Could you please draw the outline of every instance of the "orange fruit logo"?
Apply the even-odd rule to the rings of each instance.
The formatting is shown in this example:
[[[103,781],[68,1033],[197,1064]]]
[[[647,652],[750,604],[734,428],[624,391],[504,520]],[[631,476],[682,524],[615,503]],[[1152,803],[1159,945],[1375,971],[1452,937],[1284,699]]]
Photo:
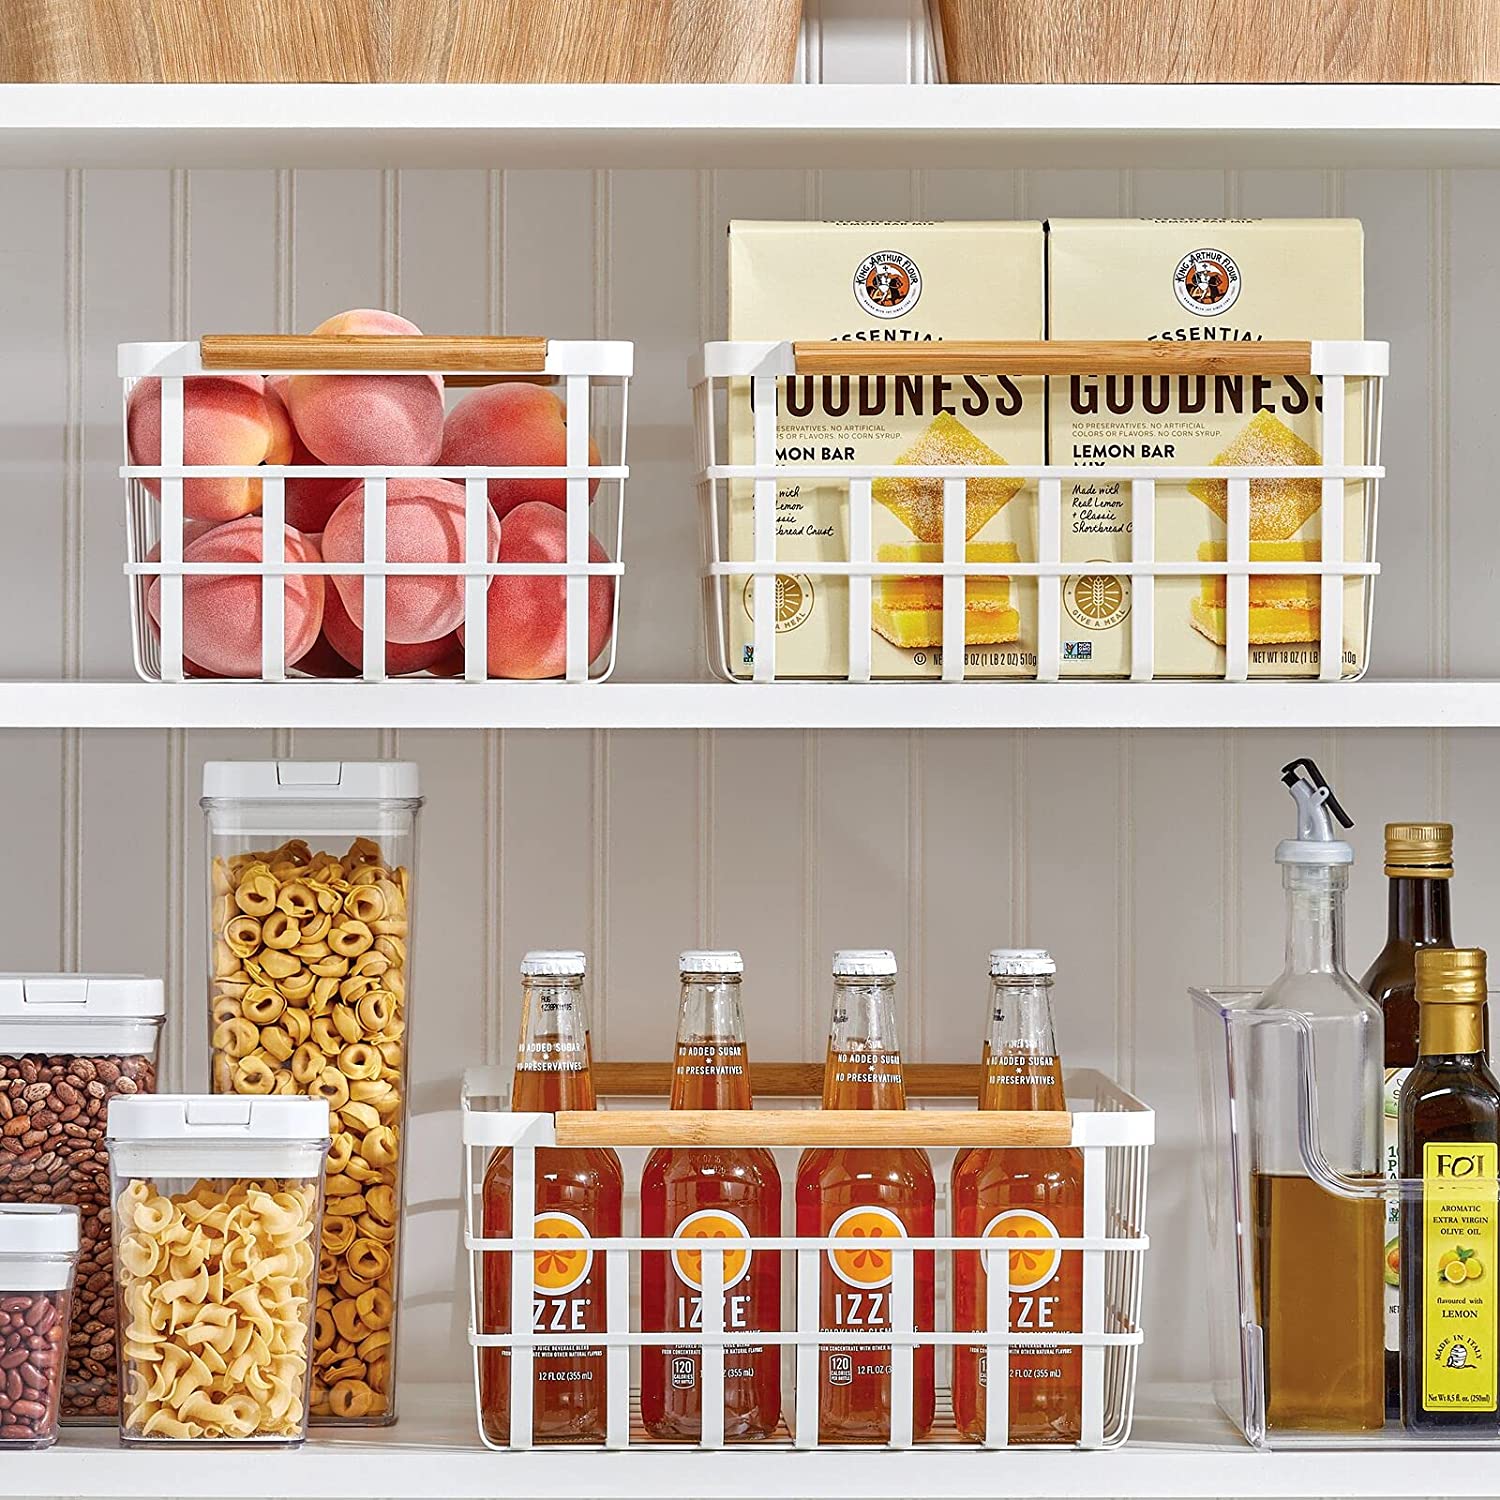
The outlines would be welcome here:
[[[718,1242],[748,1239],[749,1235],[745,1225],[736,1216],[720,1210],[701,1210],[686,1217],[676,1230],[676,1238],[683,1241]],[[702,1291],[703,1254],[700,1249],[684,1248],[671,1251],[674,1269],[681,1280],[693,1290]],[[749,1270],[753,1252],[749,1247],[738,1250],[727,1250],[723,1259],[723,1284],[726,1291],[744,1279]]]
[[[1056,1276],[1063,1256],[1060,1251],[1035,1242],[1059,1237],[1056,1228],[1045,1216],[1028,1209],[1013,1209],[996,1216],[985,1228],[983,1238],[999,1238],[1021,1242],[1009,1251],[1009,1281],[1012,1292],[1032,1292],[1044,1286]],[[985,1252],[987,1271],[993,1257],[993,1252]]]
[[[904,1225],[893,1213],[881,1207],[861,1206],[846,1211],[835,1220],[829,1231],[831,1238],[850,1241],[851,1248],[828,1251],[829,1261],[835,1273],[847,1284],[862,1289],[874,1289],[889,1285],[893,1278],[892,1241],[907,1237]]]
[[[588,1248],[589,1232],[579,1219],[563,1212],[549,1211],[537,1215],[534,1221],[534,1237],[558,1242],[556,1247],[533,1252],[535,1290],[539,1295],[562,1296],[575,1290],[588,1276],[592,1263],[592,1250]]]

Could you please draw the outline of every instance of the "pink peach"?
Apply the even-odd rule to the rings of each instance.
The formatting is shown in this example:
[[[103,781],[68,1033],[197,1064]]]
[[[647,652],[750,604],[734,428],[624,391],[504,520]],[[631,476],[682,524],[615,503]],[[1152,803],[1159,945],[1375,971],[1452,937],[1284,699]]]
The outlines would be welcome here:
[[[562,675],[566,666],[565,577],[555,576],[497,575],[489,590],[487,604],[488,669],[492,677],[535,679]],[[529,502],[512,509],[503,525],[499,558],[500,562],[560,562],[566,559],[566,519],[563,513],[545,502]],[[591,579],[588,594],[588,657],[592,663],[609,642],[613,623],[614,579],[609,576]],[[609,562],[609,556],[596,537],[590,536],[589,557],[594,562]]]
[[[254,465],[265,461],[277,439],[276,422],[265,399],[263,379],[258,375],[192,376],[184,380],[184,463],[188,465]],[[235,519],[256,510],[261,503],[261,481],[248,478],[217,477],[185,480],[182,505],[186,516],[218,522]],[[151,465],[161,463],[161,393],[159,380],[150,378],[139,381],[131,390],[126,413],[128,449],[133,463]],[[152,495],[160,495],[160,481],[151,479],[144,482]]]
[[[563,466],[566,462],[565,406],[558,396],[544,387],[529,383],[508,383],[479,388],[455,405],[445,421],[441,459],[442,464],[509,466]],[[566,502],[566,480],[543,478],[491,478],[488,483],[489,499],[501,518],[523,502],[541,501],[562,509]],[[600,462],[598,445],[589,440],[589,462],[596,465]],[[589,493],[592,500],[598,486],[598,479],[590,481]]]
[[[345,476],[335,476],[328,478],[290,478],[285,481],[284,494],[285,519],[288,524],[306,533],[321,533],[333,511],[341,500],[359,485],[359,481]],[[287,458],[273,461],[299,466],[313,466],[321,462],[302,440],[291,420],[287,404],[290,375],[269,377],[265,383],[268,405],[280,405],[285,413],[291,440]]]
[[[320,647],[326,642],[345,670],[325,675],[357,675],[363,671],[364,634],[345,609],[338,588],[327,591]],[[390,676],[403,676],[428,670],[463,648],[454,633],[450,633],[433,641],[412,644],[386,642],[385,669]],[[305,658],[301,667],[310,671]]]
[[[441,450],[444,409],[441,378],[435,375],[298,375],[292,377],[286,391],[289,410],[302,443],[324,463],[356,465],[426,465],[435,463]],[[381,310],[358,309],[332,316],[313,331],[315,335],[364,334],[417,334],[421,331],[406,319]]]
[[[465,487],[442,479],[394,479],[387,482],[386,561],[406,563],[458,564],[463,561],[465,546]],[[386,641],[407,644],[437,641],[453,632],[464,618],[464,579],[458,575],[397,575],[386,579]],[[331,562],[363,562],[365,490],[362,484],[339,504],[324,530],[324,557]],[[333,581],[354,624],[364,628],[363,579],[354,575],[336,575]],[[485,561],[494,561],[501,545],[501,525],[491,510],[486,512],[487,530]]]
[[[227,677],[257,677],[261,675],[262,581],[253,575],[188,575],[183,582],[183,649],[185,657],[209,674]],[[325,585],[322,575],[291,575],[286,580],[284,649],[287,666],[298,662],[317,641],[323,617]],[[193,541],[184,551],[184,561],[241,563],[262,561],[262,520],[253,516],[224,524]],[[299,532],[288,526],[285,530],[285,555],[288,561],[319,562],[317,548]],[[160,628],[161,581],[154,580],[147,597],[152,622]]]

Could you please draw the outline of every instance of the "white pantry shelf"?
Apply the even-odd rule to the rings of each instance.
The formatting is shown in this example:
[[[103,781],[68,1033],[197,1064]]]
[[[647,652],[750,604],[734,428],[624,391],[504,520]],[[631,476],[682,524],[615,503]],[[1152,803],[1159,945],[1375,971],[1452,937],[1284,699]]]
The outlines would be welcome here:
[[[1044,1497],[1212,1497],[1477,1496],[1494,1494],[1493,1465],[1470,1450],[1305,1451],[1264,1454],[1245,1448],[1195,1388],[1146,1388],[1131,1444],[1115,1451],[988,1453],[964,1448],[856,1449],[797,1452],[738,1447],[719,1452],[645,1449],[616,1453],[563,1449],[514,1453],[491,1452],[477,1442],[469,1386],[410,1387],[402,1395],[403,1416],[395,1428],[331,1438],[317,1435],[300,1451],[187,1450],[184,1444],[121,1453],[112,1430],[67,1430],[60,1445],[44,1453],[6,1454],[0,1465],[0,1496],[129,1497],[212,1495],[217,1500],[260,1500],[266,1496],[331,1500],[361,1496],[557,1500],[801,1500],[853,1495],[879,1500],[990,1500],[997,1495]]]
[[[1500,728],[1500,681],[1367,681],[1343,684],[1155,682],[906,684],[784,683],[769,684],[604,682],[599,684],[418,682],[150,683],[134,681],[0,681],[0,729],[41,728],[120,729],[329,728],[450,729],[1165,729]]]
[[[507,85],[171,85],[0,85],[0,166],[266,167],[341,166],[539,167],[795,166],[800,167],[1326,166],[1468,166],[1500,164],[1500,88],[1446,85]]]

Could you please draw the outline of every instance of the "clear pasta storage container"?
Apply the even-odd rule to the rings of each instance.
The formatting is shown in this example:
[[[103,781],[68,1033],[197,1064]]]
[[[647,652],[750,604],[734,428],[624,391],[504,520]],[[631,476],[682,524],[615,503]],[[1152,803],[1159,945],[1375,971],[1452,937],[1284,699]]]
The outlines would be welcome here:
[[[406,1042],[416,818],[421,802],[416,765],[402,762],[213,762],[205,767],[204,788],[210,850],[209,932],[212,1084],[215,1094],[305,1096],[327,1102],[331,1128],[310,1399],[313,1422],[383,1425],[395,1420],[395,1326],[400,1294],[400,1219],[406,1103]]]
[[[120,1436],[126,1446],[186,1441],[294,1446],[304,1441],[308,1419],[324,1170],[330,1112],[322,1100],[173,1095],[113,1101],[109,1112],[109,1134],[120,1333]]]
[[[114,1424],[117,1412],[116,1316],[111,1244],[111,1215],[105,1128],[111,1099],[154,1093],[164,1006],[162,980],[134,975],[0,975],[0,1201],[27,1204],[66,1203],[78,1212],[78,1261],[61,1405],[62,1421],[73,1424]]]
[[[56,1440],[63,1390],[72,1289],[79,1244],[79,1214],[71,1205],[0,1203],[0,1449],[36,1449],[51,1446]]]

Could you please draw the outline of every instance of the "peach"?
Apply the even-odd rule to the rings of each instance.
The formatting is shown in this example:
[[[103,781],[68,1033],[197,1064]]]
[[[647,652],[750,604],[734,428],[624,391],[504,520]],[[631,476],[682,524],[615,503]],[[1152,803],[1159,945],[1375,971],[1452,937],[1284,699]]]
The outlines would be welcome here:
[[[264,462],[278,440],[277,422],[264,396],[264,381],[259,375],[193,376],[184,380],[184,462],[189,465],[252,465]],[[183,496],[184,515],[217,523],[235,519],[256,510],[262,502],[259,479],[218,477],[185,480]],[[136,383],[127,402],[127,441],[132,462],[139,464],[161,463],[161,395],[159,379],[147,378]],[[150,493],[160,496],[159,480],[144,481]]]
[[[386,560],[404,563],[460,564],[464,556],[465,518],[465,487],[443,479],[393,479],[387,482]],[[464,578],[456,575],[400,575],[386,578],[386,641],[408,645],[435,641],[453,632],[464,618]],[[329,520],[324,533],[324,557],[331,562],[363,562],[365,488],[362,483],[341,502]],[[337,575],[333,580],[353,623],[363,629],[363,579],[355,575]],[[487,510],[486,561],[495,561],[501,544],[501,527],[492,510]]]
[[[327,591],[320,647],[327,644],[343,670],[316,674],[334,676],[357,675],[363,671],[364,634],[345,609],[338,588]],[[453,632],[432,641],[412,644],[387,642],[385,657],[385,671],[393,677],[427,671],[458,652],[460,673],[462,669],[462,646]],[[305,657],[300,665],[305,670],[314,671]]]
[[[479,388],[455,405],[445,421],[441,458],[442,464],[512,466],[564,465],[566,461],[565,407],[559,397],[545,387],[528,383],[508,383]],[[500,518],[522,503],[541,501],[562,509],[566,502],[566,480],[537,478],[491,478],[488,483],[489,498]],[[599,448],[590,439],[589,463],[599,464]],[[598,479],[590,481],[591,501],[598,487]]]
[[[379,374],[297,375],[291,376],[286,397],[295,428],[305,446],[324,463],[355,465],[426,465],[435,463],[441,450],[444,409],[441,377],[426,374],[389,376]],[[313,331],[315,335],[362,334],[417,334],[421,330],[405,319],[381,310],[357,309],[328,318]]]
[[[333,511],[344,497],[359,485],[359,480],[335,475],[329,478],[288,478],[284,487],[284,510],[286,523],[306,533],[321,533]],[[320,461],[303,442],[290,418],[287,391],[291,376],[281,375],[268,378],[266,382],[267,405],[280,406],[285,413],[290,442],[286,458],[266,461],[302,466],[317,465]]]
[[[261,672],[261,580],[253,575],[189,575],[183,581],[183,652],[205,674],[229,677],[259,677]],[[324,610],[325,579],[320,575],[293,575],[286,579],[284,650],[289,667],[306,655],[318,638]],[[256,516],[228,522],[193,540],[183,553],[186,562],[259,562],[262,558],[262,521]],[[299,532],[288,526],[285,530],[285,555],[289,561],[319,562],[317,547]],[[148,594],[149,616],[159,629],[161,582],[154,579]]]
[[[490,586],[487,602],[488,669],[493,677],[534,679],[562,675],[566,667],[565,578],[560,576],[497,575]],[[529,502],[512,509],[503,524],[499,562],[560,562],[566,559],[566,519],[563,513],[545,502]],[[605,649],[612,630],[615,579],[606,576],[591,580],[588,593],[588,653],[591,663]],[[596,538],[590,536],[590,561],[609,562],[608,554]]]

